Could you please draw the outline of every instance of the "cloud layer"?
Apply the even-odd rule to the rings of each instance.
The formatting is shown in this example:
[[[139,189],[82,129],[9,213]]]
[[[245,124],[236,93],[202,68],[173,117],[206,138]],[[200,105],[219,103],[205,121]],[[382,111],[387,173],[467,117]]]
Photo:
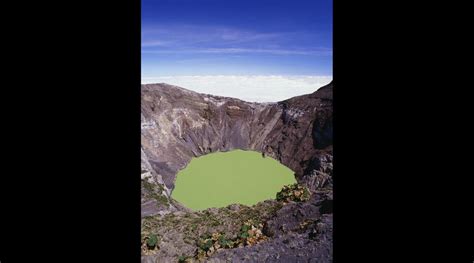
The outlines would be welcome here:
[[[238,53],[245,54],[263,53],[277,55],[305,55],[328,56],[332,55],[332,47],[313,46],[317,43],[322,44],[320,39],[313,33],[304,31],[290,32],[258,32],[229,27],[217,26],[169,25],[165,27],[163,26],[144,27],[142,31],[142,54],[164,54],[201,53],[227,53],[234,54]]]
[[[254,76],[250,75],[244,76],[236,76],[223,75],[219,76],[172,76],[150,77],[142,77],[142,84],[155,83],[165,83],[178,86],[201,93],[238,98],[246,101],[261,102],[274,102],[284,100],[296,96],[312,93],[332,80],[332,76]]]

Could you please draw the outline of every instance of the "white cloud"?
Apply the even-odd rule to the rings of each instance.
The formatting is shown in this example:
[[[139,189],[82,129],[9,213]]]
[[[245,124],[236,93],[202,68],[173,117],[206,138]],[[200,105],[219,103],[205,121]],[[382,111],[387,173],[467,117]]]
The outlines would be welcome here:
[[[142,54],[173,54],[196,53],[203,53],[226,54],[234,54],[257,53],[277,55],[308,55],[329,56],[333,54],[331,49],[310,50],[276,49],[266,49],[244,48],[209,48],[207,49],[184,49],[162,50],[142,50]],[[153,44],[144,43],[146,44],[142,44],[143,47],[148,46],[152,46]]]
[[[151,41],[142,41],[141,46],[144,47],[154,47],[167,46],[173,43],[170,41],[163,41],[157,40],[153,40]]]
[[[332,48],[322,43],[315,32],[301,31],[275,31],[269,32],[253,31],[237,28],[222,26],[180,25],[144,25],[142,28],[142,54],[181,54],[188,53],[205,54],[209,53],[218,54],[253,54],[290,55],[307,55],[328,56],[332,56]]]
[[[265,76],[251,75],[243,76],[222,75],[218,76],[173,76],[151,77],[142,77],[142,84],[157,83],[165,83],[178,86],[201,93],[238,98],[246,101],[263,102],[274,102],[284,100],[296,96],[312,93],[332,80],[332,76],[284,76],[280,75],[274,76]]]

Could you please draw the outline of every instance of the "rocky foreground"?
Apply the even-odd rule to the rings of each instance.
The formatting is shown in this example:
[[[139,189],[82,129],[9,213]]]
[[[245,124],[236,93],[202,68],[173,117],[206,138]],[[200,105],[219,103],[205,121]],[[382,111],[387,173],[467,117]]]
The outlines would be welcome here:
[[[332,82],[311,94],[296,97],[276,103],[253,103],[231,98],[201,94],[178,87],[165,84],[142,84],[142,232],[144,243],[152,237],[155,245],[151,248],[144,245],[142,262],[191,262],[196,261],[219,262],[332,262]],[[274,158],[294,171],[298,183],[308,189],[311,194],[308,200],[284,201],[268,200],[251,207],[236,205],[223,208],[194,212],[189,210],[170,197],[178,171],[185,167],[192,158],[218,151],[228,151],[233,149],[252,150]],[[246,222],[255,222],[251,227],[260,235],[241,238]],[[212,245],[202,247],[203,240]]]

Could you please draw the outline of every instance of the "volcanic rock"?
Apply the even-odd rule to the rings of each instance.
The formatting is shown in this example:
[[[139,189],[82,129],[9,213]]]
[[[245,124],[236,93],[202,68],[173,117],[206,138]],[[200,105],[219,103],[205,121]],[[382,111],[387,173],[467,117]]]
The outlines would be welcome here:
[[[270,239],[254,246],[222,250],[210,257],[209,262],[297,262],[332,262],[332,165],[333,115],[332,83],[322,87],[313,93],[274,103],[256,103],[243,101],[238,99],[198,93],[182,88],[162,83],[142,85],[141,125],[142,129],[142,224],[146,225],[147,232],[154,229],[166,237],[160,245],[161,249],[158,256],[142,256],[142,262],[162,262],[176,261],[182,251],[190,254],[196,246],[193,242],[186,243],[185,229],[196,229],[193,238],[204,232],[219,229],[232,235],[237,231],[234,213],[249,213],[265,221],[265,231]],[[178,171],[186,167],[192,158],[219,151],[229,151],[234,149],[253,150],[274,158],[294,171],[298,183],[306,185],[312,193],[311,200],[301,203],[290,203],[282,206],[273,201],[262,202],[251,208],[240,205],[232,205],[228,207],[208,211],[210,218],[217,218],[214,226],[201,229],[188,224],[195,224],[188,218],[200,218],[204,216],[201,212],[193,212],[172,199],[171,195]]]

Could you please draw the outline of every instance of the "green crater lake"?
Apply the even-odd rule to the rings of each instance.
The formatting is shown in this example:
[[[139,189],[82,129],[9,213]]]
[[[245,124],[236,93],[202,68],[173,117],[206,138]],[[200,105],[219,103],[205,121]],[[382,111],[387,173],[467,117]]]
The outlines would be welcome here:
[[[251,151],[233,150],[235,151],[213,153],[197,158],[193,158],[186,168],[180,171],[177,175],[174,189],[172,192],[172,197],[187,207],[196,210],[201,210],[213,207],[224,207],[230,204],[237,203],[247,205],[253,205],[261,201],[269,199],[275,199],[277,193],[285,185],[296,183],[294,172],[271,157],[262,157],[261,153]]]

